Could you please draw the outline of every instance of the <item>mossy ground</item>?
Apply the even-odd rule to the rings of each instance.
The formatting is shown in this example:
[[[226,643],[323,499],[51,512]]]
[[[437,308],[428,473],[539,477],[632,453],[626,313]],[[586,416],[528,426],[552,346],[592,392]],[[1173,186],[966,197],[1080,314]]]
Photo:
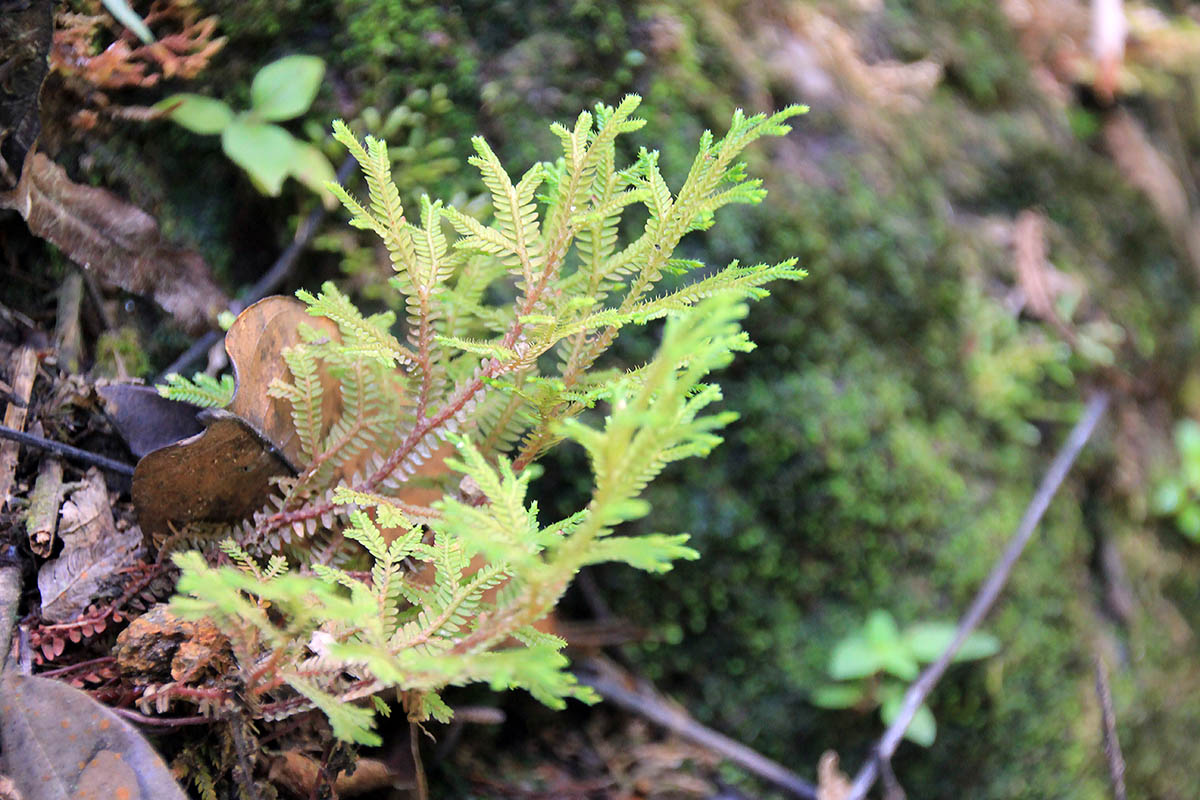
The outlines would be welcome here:
[[[836,748],[851,769],[881,729],[875,714],[820,711],[807,701],[837,640],[875,608],[889,608],[901,623],[957,617],[986,575],[1088,388],[1105,381],[1097,363],[1056,350],[1051,328],[1004,311],[1002,294],[1013,282],[1008,251],[988,237],[988,223],[1036,207],[1049,219],[1051,259],[1086,285],[1090,304],[1126,332],[1117,363],[1162,387],[1155,401],[1123,399],[1054,505],[986,627],[1005,644],[997,658],[953,670],[931,699],[940,734],[929,751],[906,745],[896,759],[897,774],[913,797],[1106,797],[1107,787],[1090,666],[1095,650],[1109,656],[1132,797],[1200,797],[1199,554],[1140,516],[1139,490],[1113,485],[1125,415],[1169,418],[1199,343],[1191,320],[1195,285],[1145,201],[1123,183],[1087,127],[1070,124],[1097,112],[1076,102],[1067,118],[1040,99],[1005,21],[990,1],[913,2],[870,15],[842,14],[879,57],[942,63],[944,75],[915,112],[874,107],[846,92],[814,107],[787,143],[753,156],[771,175],[767,204],[724,217],[696,256],[722,263],[734,257],[770,261],[798,255],[811,276],[754,307],[748,325],[759,349],[722,376],[727,406],[743,415],[713,458],[673,469],[651,491],[653,529],[691,532],[703,558],[660,578],[606,569],[597,574],[614,611],[656,631],[655,640],[624,649],[627,656],[704,720],[810,776],[823,749]],[[757,23],[720,3],[526,3],[255,0],[212,4],[231,43],[198,88],[244,102],[245,78],[273,56],[300,50],[327,58],[331,76],[312,117],[350,116],[371,103],[385,109],[416,90],[444,86],[452,109],[422,122],[421,141],[450,137],[464,161],[470,135],[485,130],[508,164],[546,152],[545,122],[636,90],[646,96],[644,141],[664,142],[663,166],[679,175],[700,131],[757,97],[778,104],[811,101],[779,75],[729,49]],[[231,241],[228,219],[249,213],[270,224],[211,258],[235,281],[283,240],[303,194],[270,203],[254,195],[211,143],[159,125],[92,149],[128,159],[133,147],[158,170],[145,193],[164,186],[156,210],[197,242]],[[1105,540],[1116,544],[1136,602],[1121,621],[1108,615],[1095,553]],[[180,168],[168,165],[184,151],[204,160],[206,174],[233,192],[173,190]],[[427,177],[420,185],[441,195],[477,191],[465,168]],[[544,504],[570,505],[571,482],[561,480]],[[560,475],[584,465],[567,451]],[[327,257],[306,265],[313,273],[332,266]]]

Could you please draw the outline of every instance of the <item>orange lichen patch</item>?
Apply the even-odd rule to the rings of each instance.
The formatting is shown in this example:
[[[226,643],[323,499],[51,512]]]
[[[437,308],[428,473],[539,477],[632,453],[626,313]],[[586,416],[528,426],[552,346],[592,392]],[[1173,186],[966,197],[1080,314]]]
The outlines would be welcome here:
[[[64,719],[59,722],[62,728],[66,729],[70,727],[71,723],[69,719]]]
[[[165,605],[158,605],[136,619],[118,636],[115,654],[120,671],[126,676],[149,683],[198,683],[204,679],[223,674],[234,667],[229,639],[212,623],[202,620],[183,620],[170,613]]]
[[[99,723],[98,727],[100,731],[107,730],[110,726],[110,721],[106,719],[102,719]]]

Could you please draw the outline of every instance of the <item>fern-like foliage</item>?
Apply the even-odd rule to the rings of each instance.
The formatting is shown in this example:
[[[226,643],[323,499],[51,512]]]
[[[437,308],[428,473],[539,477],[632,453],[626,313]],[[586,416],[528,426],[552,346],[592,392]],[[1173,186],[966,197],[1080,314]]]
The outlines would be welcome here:
[[[571,128],[555,125],[563,155],[511,178],[483,138],[473,140],[475,165],[493,201],[489,220],[425,198],[416,219],[408,219],[391,178],[386,144],[369,137],[361,143],[344,124],[335,123],[335,135],[362,164],[368,195],[363,201],[332,185],[356,226],[380,236],[390,256],[404,326],[398,335],[392,313],[365,316],[331,284],[299,296],[312,315],[334,321],[338,336],[302,330],[303,342],[284,353],[293,380],[272,385],[271,394],[288,400],[308,464],[297,477],[281,483],[279,496],[238,530],[223,552],[235,566],[212,567],[197,553],[180,554],[179,614],[209,616],[235,635],[249,693],[256,698],[290,694],[326,711],[339,737],[373,742],[371,709],[350,702],[388,688],[398,689],[412,720],[450,716],[438,693],[447,686],[482,681],[498,689],[521,687],[551,706],[593,696],[568,673],[561,639],[537,630],[580,568],[615,560],[649,571],[666,571],[676,559],[697,557],[683,535],[617,536],[618,525],[648,513],[640,493],[669,462],[711,451],[732,414],[708,411],[721,394],[706,376],[752,346],[738,327],[746,299],[760,298],[767,282],[804,276],[793,262],[715,269],[674,255],[684,235],[711,226],[715,213],[728,204],[761,202],[764,192],[737,158],[757,138],[783,135],[800,108],[749,117],[736,113],[724,138],[704,134],[689,173],[676,192],[660,174],[657,152],[642,149],[632,164],[617,165],[617,138],[640,129],[635,96],[581,114]],[[589,455],[594,487],[590,503],[569,518],[546,523],[529,500],[530,463],[563,439],[578,443]],[[665,318],[662,342],[653,360],[625,371],[595,368],[623,328]],[[296,569],[286,570],[278,556],[261,567],[257,559],[289,542]],[[665,276],[693,272],[705,277],[666,292],[659,288]],[[630,242],[619,240],[628,213],[645,221]],[[603,406],[603,421],[584,422],[582,411]]]
[[[167,399],[184,402],[207,408],[222,408],[229,405],[232,400],[236,388],[233,376],[228,374],[222,375],[219,379],[204,373],[197,372],[191,381],[176,373],[167,374],[166,383],[155,386],[159,395]]]

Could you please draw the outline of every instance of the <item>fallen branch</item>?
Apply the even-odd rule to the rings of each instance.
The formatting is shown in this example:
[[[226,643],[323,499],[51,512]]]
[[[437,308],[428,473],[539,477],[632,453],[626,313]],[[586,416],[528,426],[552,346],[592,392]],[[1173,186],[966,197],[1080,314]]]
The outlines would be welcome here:
[[[98,454],[38,436],[19,431],[0,424],[0,438],[10,440],[26,446],[57,453],[66,457],[105,469],[121,475],[132,477],[134,470],[133,466]]]
[[[232,303],[229,310],[235,314],[252,304],[274,292],[285,282],[301,252],[305,249],[328,213],[323,204],[319,203],[299,225],[292,241],[276,260],[269,270],[246,293],[245,300]],[[178,357],[159,375],[156,382],[165,381],[167,375],[181,372],[187,367],[201,358],[224,337],[224,331],[217,330],[206,333]],[[336,174],[336,183],[344,183],[351,173],[356,161],[348,156],[339,167]]]
[[[619,675],[613,676],[615,666],[606,660],[590,659],[584,663],[584,670],[576,673],[580,682],[593,688],[607,701],[626,710],[639,715],[664,728],[727,759],[760,778],[796,797],[812,800],[817,798],[816,787],[778,763],[742,744],[699,723],[682,710],[669,705],[650,688],[629,689]]]
[[[1014,566],[1075,460],[1095,429],[1109,402],[1108,394],[1100,391],[1090,399],[1082,415],[1053,461],[1028,506],[1014,535],[958,625],[955,636],[937,660],[923,671],[906,692],[901,709],[881,738],[872,756],[859,771],[845,800],[863,800],[880,774],[880,765],[889,761],[917,711],[945,672],[952,659],[970,634],[980,624],[999,596]]]

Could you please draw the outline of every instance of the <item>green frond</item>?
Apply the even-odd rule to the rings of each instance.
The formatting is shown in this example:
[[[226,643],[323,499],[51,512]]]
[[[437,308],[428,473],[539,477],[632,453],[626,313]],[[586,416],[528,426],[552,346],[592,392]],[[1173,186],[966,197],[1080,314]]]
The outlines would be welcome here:
[[[415,356],[391,335],[383,323],[386,319],[364,317],[354,304],[329,281],[322,285],[321,292],[315,296],[302,289],[297,292],[297,297],[308,306],[308,313],[314,316],[322,316],[335,321],[343,337],[341,352],[376,359],[390,367],[398,363],[409,364],[414,363]]]
[[[442,346],[478,355],[487,358],[492,358],[502,361],[512,361],[518,358],[516,351],[494,342],[476,341],[457,337],[443,336],[438,335],[434,338]]]
[[[155,387],[159,395],[170,400],[184,402],[203,407],[214,408],[224,408],[232,401],[236,386],[233,376],[228,374],[222,375],[219,380],[205,373],[197,372],[190,381],[177,373],[171,373],[166,376],[166,384],[160,384]]]
[[[588,551],[585,563],[622,562],[639,569],[651,572],[662,573],[669,571],[676,560],[697,560],[700,554],[685,544],[690,537],[686,534],[669,535],[659,534],[649,534],[632,537],[609,536],[594,543]]]

